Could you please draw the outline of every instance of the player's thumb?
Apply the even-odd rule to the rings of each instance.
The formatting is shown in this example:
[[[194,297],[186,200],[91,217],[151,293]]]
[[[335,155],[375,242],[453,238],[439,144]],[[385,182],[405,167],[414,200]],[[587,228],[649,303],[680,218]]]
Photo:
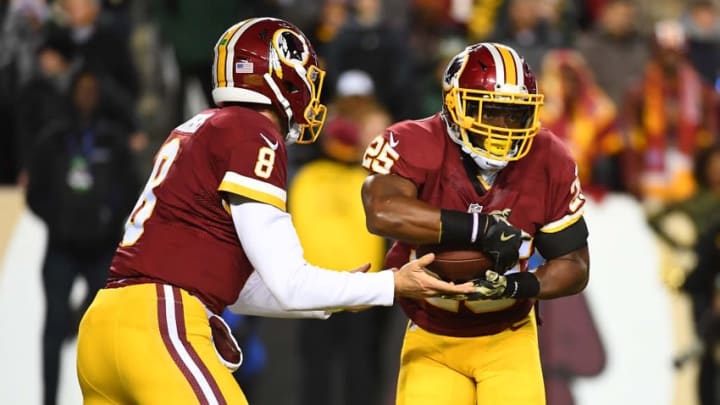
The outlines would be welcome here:
[[[366,263],[352,270],[349,271],[352,273],[364,273],[368,271],[371,267],[371,265],[370,263]]]
[[[496,272],[491,270],[487,270],[485,274],[486,280],[492,282],[496,281],[499,277],[499,274]]]

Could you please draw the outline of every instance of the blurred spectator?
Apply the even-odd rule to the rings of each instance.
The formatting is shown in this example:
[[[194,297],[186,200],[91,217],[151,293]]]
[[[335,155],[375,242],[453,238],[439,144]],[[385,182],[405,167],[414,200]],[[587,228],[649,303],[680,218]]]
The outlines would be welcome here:
[[[437,45],[435,52],[433,52],[430,67],[417,79],[419,92],[419,117],[434,115],[442,109],[442,81],[445,69],[449,61],[466,47],[465,41],[458,37],[450,36],[441,40]]]
[[[326,79],[328,92],[324,95],[329,99],[333,99],[340,73],[349,70],[358,69],[366,72],[372,79],[376,86],[378,99],[396,120],[412,117],[417,111],[413,89],[414,58],[408,46],[408,35],[406,31],[391,24],[384,16],[382,8],[383,4],[380,0],[353,0],[353,13],[347,24],[343,26],[327,47],[326,57],[328,72]]]
[[[469,21],[473,21],[474,17],[482,15],[486,18],[479,18],[482,24],[489,24],[491,25],[480,29],[487,33],[491,32],[494,21],[492,11],[498,9],[503,0],[491,2],[467,2],[452,0],[409,0],[410,24],[411,29],[415,30],[420,29],[433,32],[436,36],[441,36],[446,33],[460,34],[466,30],[470,30]],[[470,9],[466,9],[469,5]]]
[[[139,188],[128,148],[126,135],[118,127],[101,115],[99,80],[93,71],[83,70],[75,78],[71,87],[72,114],[60,117],[44,129],[33,152],[29,169],[29,181],[26,198],[29,207],[47,225],[48,239],[42,274],[46,305],[45,323],[43,334],[43,400],[46,405],[56,403],[61,347],[64,339],[75,336],[79,320],[96,293],[105,283],[110,262],[121,233],[126,213],[130,211]],[[87,292],[79,308],[71,308],[69,298],[74,282],[79,275],[87,282]]]
[[[700,405],[717,405],[720,401],[720,396],[717,391],[718,384],[720,360],[718,360],[718,352],[720,348],[720,222],[716,222],[713,226],[709,227],[700,237],[695,250],[698,258],[698,264],[685,283],[684,288],[692,297],[694,319],[697,333],[701,341],[700,360],[700,372],[698,378],[698,390]]]
[[[270,15],[277,15],[277,8],[272,1],[230,0],[214,0],[211,6],[198,0],[154,0],[152,13],[158,20],[161,36],[173,49],[179,72],[178,94],[175,98],[176,121],[182,121],[192,115],[194,111],[185,111],[187,100],[187,86],[193,80],[197,80],[204,95],[204,104],[211,105],[212,75],[213,54],[207,51],[207,44],[215,43],[226,28],[246,18]]]
[[[716,82],[720,77],[720,20],[715,4],[710,0],[694,0],[690,5],[686,13],[683,17],[682,21],[688,37],[688,57],[690,61],[707,83],[714,86]]]
[[[605,6],[610,0],[580,0],[577,1],[580,11],[578,18],[579,28],[582,31],[586,31],[594,26],[600,18],[600,17]]]
[[[58,0],[60,14],[58,24],[68,29],[71,37],[76,47],[76,52],[82,59],[84,65],[112,80],[116,91],[127,92],[134,101],[139,92],[136,66],[129,50],[129,42],[127,37],[121,37],[109,26],[99,19],[101,8],[100,0]]]
[[[583,13],[586,7],[585,0],[540,0],[540,14],[558,36],[559,45],[563,47],[568,47],[572,45],[581,27]]]
[[[554,48],[562,46],[562,37],[541,12],[542,3],[536,0],[508,0],[506,21],[498,25],[492,37],[494,42],[499,42],[514,48],[519,54],[523,55],[530,68],[535,72],[539,72],[545,53]]]
[[[607,362],[606,345],[598,329],[600,324],[594,318],[591,304],[584,292],[572,296],[543,301],[540,310],[542,325],[538,328],[539,342],[547,404],[556,405],[582,405],[576,398],[573,388],[574,383],[583,378],[588,378],[600,375],[605,369]]]
[[[597,83],[608,95],[616,106],[621,106],[628,87],[639,80],[648,56],[647,44],[638,31],[636,7],[632,0],[606,0],[596,25],[590,32],[581,36],[576,45],[592,70]]]
[[[661,276],[666,285],[674,289],[681,286],[689,273],[695,265],[697,258],[693,251],[699,236],[707,231],[709,227],[716,223],[720,223],[720,143],[711,147],[700,150],[694,158],[693,177],[695,182],[698,186],[697,191],[687,198],[669,205],[653,215],[649,217],[649,224],[660,239],[664,259]]]
[[[135,20],[133,15],[132,4],[132,0],[101,0],[101,8],[100,19],[107,22],[105,24],[110,27],[116,36],[123,38],[129,38],[133,32]]]
[[[305,31],[309,33],[309,40],[314,46],[319,56],[325,61],[326,49],[327,45],[334,39],[342,27],[346,24],[349,17],[349,12],[348,7],[349,0],[322,0],[322,6],[320,11],[315,18],[310,24],[310,28]]]
[[[486,40],[498,30],[498,26],[504,23],[502,14],[506,11],[508,0],[482,1],[461,1],[447,0],[453,7],[449,7],[451,16],[465,24],[469,42],[481,42]],[[427,0],[428,3],[433,0]]]
[[[622,187],[619,157],[625,146],[623,138],[618,128],[616,107],[605,93],[597,85],[588,66],[580,54],[572,50],[554,50],[545,55],[540,83],[545,98],[545,104],[541,112],[541,123],[565,141],[578,165],[580,179],[586,192],[605,190],[621,191]]]
[[[337,82],[336,96],[330,104],[330,113],[352,119],[357,125],[366,112],[370,110],[382,108],[379,103],[376,97],[376,91],[373,79],[365,72],[361,70],[349,70],[341,73]]]
[[[6,129],[0,137],[0,184],[12,184],[17,181],[20,163],[18,152],[20,146],[17,142],[17,137],[13,131],[18,120],[16,114],[16,102],[19,95],[19,90],[31,77],[35,71],[37,47],[42,40],[41,32],[43,24],[47,17],[48,11],[44,1],[0,1],[0,119]]]
[[[696,326],[695,331],[700,338],[705,340],[707,351],[700,350],[699,396],[701,400],[701,405],[717,405],[715,398],[716,362],[708,340],[707,320],[711,312],[714,289],[714,276],[720,272],[719,262],[712,252],[715,240],[707,234],[718,232],[712,229],[720,225],[720,143],[699,152],[695,158],[693,175],[698,186],[697,192],[687,199],[671,205],[650,218],[649,223],[658,236],[661,256],[661,279],[674,292],[681,288],[689,295],[692,306],[692,315]],[[691,347],[686,353],[682,353],[676,360],[676,366],[682,366],[687,360],[696,358],[697,349]]]
[[[58,14],[55,25],[67,31],[75,46],[75,53],[80,62],[89,69],[93,70],[99,77],[104,100],[101,106],[106,114],[131,134],[128,141],[134,153],[141,152],[147,145],[147,135],[141,127],[137,115],[137,102],[140,92],[137,66],[130,52],[129,38],[120,36],[123,32],[112,26],[113,21],[104,21],[100,19],[102,8],[101,0],[57,0]]]
[[[414,76],[421,87],[425,86],[424,81],[429,86],[433,85],[437,88],[438,84],[435,73],[438,63],[438,58],[445,58],[439,54],[450,37],[465,41],[466,34],[464,25],[454,20],[450,14],[450,4],[458,3],[447,0],[443,1],[425,0],[412,0],[410,9],[409,38],[409,46],[415,58]],[[416,117],[429,115],[423,106],[419,104]],[[425,97],[422,93],[423,89],[419,89],[418,94],[420,100]],[[487,2],[480,2],[477,4],[484,4]],[[437,92],[435,96],[437,103]]]
[[[365,216],[358,190],[368,173],[359,164],[364,149],[357,126],[351,121],[336,117],[329,122],[321,138],[322,156],[302,167],[295,177],[289,189],[289,208],[307,260],[327,268],[349,269],[371,257],[372,270],[381,270],[385,251],[384,239],[368,233],[365,227]],[[302,320],[300,326],[299,351],[301,359],[301,405],[329,405],[333,404],[362,405],[380,404],[380,378],[381,360],[379,354],[382,336],[381,330],[386,310],[375,308],[356,313],[340,312],[325,321]]]
[[[336,94],[328,106],[330,116],[338,116],[351,121],[357,128],[363,148],[368,143],[370,139],[380,133],[391,121],[388,113],[376,98],[375,85],[372,79],[366,72],[359,70],[350,70],[341,73],[337,82]],[[320,142],[310,145],[288,145],[290,162],[289,173],[291,178],[301,165],[309,161],[319,158],[322,154]]]
[[[19,168],[21,172],[19,183],[23,185],[26,181],[28,159],[40,131],[50,123],[67,115],[69,107],[67,102],[70,82],[77,66],[74,56],[75,48],[67,32],[61,30],[49,29],[37,52],[37,68],[34,69],[35,75],[19,89],[15,105],[15,114],[16,124],[14,130],[17,147]]]
[[[717,137],[717,123],[716,96],[713,89],[704,83],[697,72],[687,60],[684,32],[678,22],[662,21],[657,24],[652,57],[646,65],[642,79],[632,90],[623,109],[626,116],[625,121],[631,132],[631,145],[635,158],[627,161],[635,166],[628,167],[627,178],[629,189],[644,202],[647,209],[652,212],[671,202],[686,199],[694,192],[695,186],[692,176],[692,159],[699,149],[712,143]]]

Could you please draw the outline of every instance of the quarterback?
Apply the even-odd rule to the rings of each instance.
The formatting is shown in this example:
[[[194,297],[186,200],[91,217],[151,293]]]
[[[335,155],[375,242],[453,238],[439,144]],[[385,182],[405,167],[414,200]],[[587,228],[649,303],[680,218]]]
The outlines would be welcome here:
[[[396,240],[386,257],[386,265],[393,267],[414,257],[419,244],[482,250],[494,259],[494,269],[486,271],[473,281],[481,288],[477,294],[398,300],[411,321],[404,336],[396,403],[403,405],[476,405],[515,404],[532,405],[545,403],[534,306],[535,301],[575,294],[585,289],[589,275],[588,232],[583,216],[584,199],[573,160],[560,140],[539,125],[538,112],[543,100],[531,70],[514,49],[495,43],[480,43],[468,47],[450,61],[443,76],[443,110],[430,118],[393,124],[367,147],[363,165],[372,172],[364,183],[362,196],[370,231]],[[547,261],[536,269],[528,268],[528,259],[536,249]]]
[[[237,23],[225,31],[214,46],[213,98],[217,108],[205,110],[174,129],[156,154],[151,175],[125,225],[125,232],[112,261],[109,279],[81,320],[76,367],[85,404],[247,404],[246,399],[230,372],[241,364],[241,352],[219,314],[228,306],[240,313],[267,316],[327,318],[330,309],[371,305],[392,305],[395,296],[426,299],[441,294],[471,293],[477,289],[470,283],[455,285],[432,278],[422,268],[433,260],[431,253],[391,271],[365,273],[366,264],[349,273],[329,271],[307,263],[286,208],[287,159],[285,142],[311,143],[317,138],[325,119],[326,107],[319,102],[324,73],[318,66],[317,56],[304,34],[288,22],[271,18],[254,18]]]

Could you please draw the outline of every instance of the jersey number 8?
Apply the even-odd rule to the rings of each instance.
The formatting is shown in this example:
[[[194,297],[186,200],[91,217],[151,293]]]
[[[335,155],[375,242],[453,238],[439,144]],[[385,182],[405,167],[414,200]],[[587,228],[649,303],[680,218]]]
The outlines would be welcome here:
[[[137,242],[144,230],[143,226],[146,220],[151,216],[157,201],[154,192],[154,188],[161,184],[167,175],[169,170],[179,151],[180,145],[180,140],[176,138],[162,146],[157,155],[150,177],[143,190],[130,216],[125,224],[125,230],[121,244],[123,246],[130,246]]]

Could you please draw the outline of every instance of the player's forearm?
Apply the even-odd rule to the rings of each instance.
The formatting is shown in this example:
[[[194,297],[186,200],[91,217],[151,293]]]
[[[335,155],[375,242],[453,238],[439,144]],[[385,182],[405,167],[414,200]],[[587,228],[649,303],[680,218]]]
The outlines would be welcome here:
[[[537,269],[536,274],[540,283],[540,291],[537,298],[542,299],[549,299],[572,295],[581,292],[587,285],[589,278],[589,262],[586,254],[572,253],[549,261]],[[587,252],[587,247],[583,249]]]
[[[366,216],[367,226],[370,232],[387,238],[420,244],[438,243],[440,231],[440,209],[413,198],[396,196],[390,198],[374,200],[366,209]]]
[[[330,314],[326,311],[288,311],[279,303],[257,272],[254,272],[247,280],[236,302],[229,306],[230,310],[235,313],[257,316],[284,318],[312,318],[327,319]]]

